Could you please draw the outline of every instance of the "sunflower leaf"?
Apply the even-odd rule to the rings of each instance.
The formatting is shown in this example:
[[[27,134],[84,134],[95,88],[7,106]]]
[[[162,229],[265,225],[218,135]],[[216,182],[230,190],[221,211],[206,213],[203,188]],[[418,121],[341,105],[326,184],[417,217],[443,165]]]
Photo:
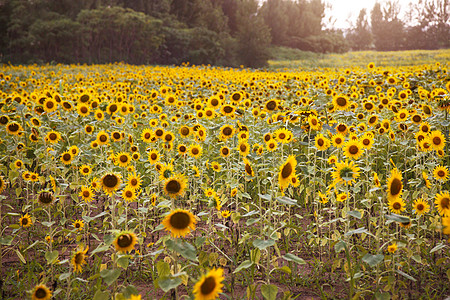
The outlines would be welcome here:
[[[57,250],[52,250],[54,251],[49,251],[45,253],[45,257],[47,261],[48,264],[53,264],[51,263],[55,262],[58,257],[59,253]]]
[[[261,286],[261,292],[264,298],[268,300],[275,300],[277,296],[278,291],[278,287],[274,285],[270,284],[266,284],[266,285]]]
[[[407,217],[396,214],[388,214],[384,216],[386,217],[386,219],[402,223],[405,223],[410,222],[410,219]]]
[[[358,219],[361,219],[362,217],[362,215],[360,211],[349,211],[347,214],[354,217]]]
[[[266,248],[274,245],[275,244],[275,240],[270,239],[268,240],[255,239],[253,242],[253,245],[257,248],[261,250],[267,249]]]
[[[97,290],[95,294],[94,293],[94,297],[93,300],[106,300],[110,299],[110,295],[108,291],[105,291]]]
[[[172,289],[177,287],[178,286],[182,283],[182,279],[179,277],[172,278],[168,277],[162,277],[158,278],[157,282],[160,288],[165,292],[167,292]]]
[[[120,269],[115,269],[111,270],[109,269],[105,269],[100,272],[100,276],[104,279],[106,284],[109,286],[115,281],[117,280],[120,275],[121,271]]]
[[[383,261],[384,259],[384,255],[381,254],[373,255],[369,253],[368,253],[362,257],[362,260],[367,263],[370,267],[373,267],[377,265]]]
[[[244,261],[235,269],[233,273],[237,273],[244,269],[246,269],[252,266],[253,264],[254,263],[249,260],[246,260]]]
[[[186,242],[178,241],[174,241],[170,239],[165,242],[165,243],[168,249],[178,253],[184,257],[185,258],[194,261],[198,261],[197,257],[196,256],[196,250],[194,246]]]
[[[302,264],[306,264],[306,263],[302,258],[298,257],[297,256],[290,253],[288,253],[286,254],[282,257],[288,261],[292,261],[297,263],[301,265]]]

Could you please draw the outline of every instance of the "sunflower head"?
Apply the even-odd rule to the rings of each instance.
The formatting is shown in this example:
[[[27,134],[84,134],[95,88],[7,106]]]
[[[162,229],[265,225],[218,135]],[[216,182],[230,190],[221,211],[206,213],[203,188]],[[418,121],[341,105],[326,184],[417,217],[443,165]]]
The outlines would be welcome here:
[[[223,273],[223,268],[215,269],[210,270],[207,274],[202,276],[195,285],[193,291],[196,299],[204,299],[202,300],[211,299],[217,299],[222,291],[223,287],[222,281],[224,280]]]
[[[118,189],[121,183],[121,178],[119,174],[113,173],[108,173],[104,174],[100,181],[102,187],[105,193],[110,194],[111,194]]]
[[[191,231],[195,230],[196,219],[192,213],[186,210],[177,209],[172,211],[163,219],[162,223],[165,229],[170,232],[173,237],[183,237],[187,235]]]
[[[176,198],[177,196],[181,196],[184,194],[187,184],[187,180],[185,176],[183,174],[177,173],[170,177],[166,180],[164,186],[164,190],[167,195],[172,198]]]
[[[113,243],[114,244],[117,251],[122,252],[128,252],[132,250],[137,242],[137,237],[134,233],[125,231],[117,235]]]
[[[32,300],[47,300],[51,299],[52,295],[52,293],[51,291],[46,285],[42,284],[41,285],[35,286],[35,287],[32,292]]]
[[[391,175],[388,181],[387,185],[388,187],[388,199],[389,201],[400,198],[402,194],[403,185],[402,180],[402,176],[401,172],[399,172],[397,168],[395,168],[391,171]]]
[[[43,205],[51,205],[54,200],[54,196],[52,192],[47,190],[45,191],[41,191],[38,196],[38,202]]]

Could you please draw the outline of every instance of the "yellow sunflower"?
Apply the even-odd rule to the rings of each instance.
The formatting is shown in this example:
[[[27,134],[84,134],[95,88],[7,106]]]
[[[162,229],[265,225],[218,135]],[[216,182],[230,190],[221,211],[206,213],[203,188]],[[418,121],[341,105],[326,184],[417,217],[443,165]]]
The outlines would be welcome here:
[[[116,154],[115,157],[114,161],[116,165],[123,167],[127,167],[131,160],[131,157],[129,153],[125,152],[120,152]]]
[[[106,194],[111,194],[118,189],[121,183],[121,178],[119,174],[113,173],[107,173],[103,175],[104,176],[100,179],[100,183],[103,189]]]
[[[75,220],[72,224],[77,231],[82,231],[84,227],[84,223],[83,220]]]
[[[234,127],[231,125],[223,125],[220,129],[220,134],[219,136],[220,140],[224,141],[230,138],[234,135],[235,131]]]
[[[79,169],[80,173],[84,176],[86,176],[90,174],[91,174],[92,171],[92,167],[88,165],[82,165]]]
[[[32,300],[50,300],[52,296],[52,292],[51,291],[46,285],[42,284],[41,285],[35,286],[35,287],[32,292]]]
[[[387,183],[388,189],[388,193],[387,197],[389,202],[400,198],[402,194],[403,185],[402,180],[402,176],[401,172],[399,172],[397,168],[395,168],[391,171],[391,175],[389,178]]]
[[[427,188],[431,188],[431,183],[426,172],[422,172],[422,174],[425,184]]]
[[[381,185],[378,175],[375,171],[374,174],[373,180],[374,184],[376,187],[380,187]]]
[[[397,244],[396,243],[392,243],[392,244],[388,246],[387,251],[392,254],[396,252],[398,248]]]
[[[435,179],[442,182],[446,182],[447,181],[449,176],[449,172],[448,167],[438,165],[440,166],[436,166],[433,171],[433,175]]]
[[[237,149],[242,156],[245,157],[250,153],[250,146],[247,141],[248,140],[240,140],[238,144]]]
[[[91,202],[93,198],[93,192],[91,187],[87,186],[82,186],[79,195],[85,202]]]
[[[151,164],[155,164],[160,160],[161,156],[159,152],[155,149],[151,149],[148,153],[148,160]]]
[[[26,228],[32,226],[32,221],[31,217],[28,213],[24,215],[19,219],[19,225],[24,228]]]
[[[390,211],[394,213],[399,214],[406,209],[406,205],[402,198],[395,198],[390,200],[389,199],[388,203]]]
[[[448,217],[450,216],[450,196],[449,192],[445,191],[442,192],[437,194],[436,193],[435,202],[438,212],[440,213],[440,215]]]
[[[280,187],[281,191],[288,187],[291,182],[291,177],[296,175],[295,174],[295,168],[297,164],[297,161],[294,155],[290,155],[284,164],[280,166],[279,174],[278,179],[278,183]]]
[[[137,242],[137,237],[134,233],[126,231],[119,233],[116,237],[113,243],[116,249],[116,251],[123,252],[129,252],[133,250],[135,245]]]
[[[329,140],[325,136],[324,138],[323,134],[317,134],[315,138],[315,146],[318,150],[323,151],[329,148],[330,144],[331,144]]]
[[[183,196],[184,193],[187,186],[187,181],[186,177],[182,174],[178,173],[176,173],[165,181],[164,186],[164,190],[167,195],[172,198],[176,198],[178,196]]]
[[[7,183],[3,176],[0,175],[0,193],[2,193],[6,188]]]
[[[89,248],[87,245],[86,248],[82,247],[80,247],[78,251],[75,252],[72,257],[71,262],[76,273],[81,273],[83,265],[86,264],[86,254]]]
[[[219,268],[210,270],[207,274],[202,276],[194,286],[193,292],[195,296],[195,300],[211,300],[218,299],[219,295],[222,291],[224,285],[221,283],[224,279],[223,274],[223,268]]]
[[[317,116],[313,114],[310,114],[308,117],[308,123],[311,129],[313,130],[317,130],[317,131],[321,130],[322,126],[322,125]]]
[[[338,183],[342,183],[345,185],[351,185],[356,182],[356,179],[360,176],[359,172],[360,168],[352,161],[345,160],[344,162],[336,162],[335,166],[333,168],[334,170],[331,175],[333,179],[334,179],[333,184],[334,185]]]
[[[421,198],[419,198],[415,200],[413,204],[413,212],[418,215],[421,215],[426,213],[429,212],[430,208],[429,204],[423,199]]]
[[[132,187],[127,185],[122,191],[122,198],[128,202],[130,202],[134,201],[137,197],[136,190]]]
[[[279,128],[273,134],[275,139],[279,142],[284,144],[289,143],[292,139],[293,135],[292,132],[284,128]]]
[[[356,140],[350,140],[346,142],[343,148],[344,148],[344,154],[347,158],[351,158],[356,160],[360,158],[363,154],[364,152],[363,147],[360,141]]]
[[[97,140],[98,145],[107,145],[109,142],[109,136],[106,132],[102,130],[97,135],[96,142]]]
[[[18,136],[23,132],[23,127],[18,123],[14,121],[13,122],[9,122],[6,126],[6,131],[10,134]]]
[[[349,99],[346,95],[341,94],[334,97],[333,98],[332,102],[336,110],[347,110],[350,104]]]
[[[253,177],[255,175],[252,167],[250,161],[246,158],[244,156],[243,161],[245,165],[245,174],[248,176]]]
[[[128,180],[128,186],[132,187],[133,189],[137,190],[140,188],[141,184],[141,176],[135,172],[131,173],[130,173],[127,178]]]
[[[192,213],[186,210],[179,209],[175,209],[168,214],[163,220],[162,223],[165,229],[170,232],[173,237],[183,237],[187,235],[191,231],[195,230],[196,219]]]
[[[345,141],[345,137],[344,135],[340,133],[336,133],[336,134],[332,136],[331,141],[334,147],[339,148],[340,148],[344,145]]]
[[[431,131],[429,135],[429,139],[431,142],[431,147],[435,150],[440,150],[444,149],[446,143],[446,139],[444,135],[438,130],[433,130],[435,131]]]
[[[203,148],[199,145],[195,144],[193,144],[188,147],[188,152],[191,157],[197,158],[201,156]]]

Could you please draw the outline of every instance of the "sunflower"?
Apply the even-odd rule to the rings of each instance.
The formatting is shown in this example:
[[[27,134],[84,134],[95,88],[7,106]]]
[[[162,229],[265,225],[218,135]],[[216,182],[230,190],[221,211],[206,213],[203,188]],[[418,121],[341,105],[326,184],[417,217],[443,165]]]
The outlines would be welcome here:
[[[28,213],[24,215],[19,219],[19,225],[24,228],[26,228],[32,226],[32,221],[31,217]]]
[[[47,98],[43,104],[43,108],[45,112],[50,113],[51,113],[57,110],[58,107],[58,103],[52,98]]]
[[[47,206],[52,204],[55,199],[53,193],[47,190],[43,190],[45,191],[40,191],[37,198],[38,203],[42,204]]]
[[[18,123],[14,121],[13,122],[9,122],[6,126],[6,131],[10,134],[14,135],[19,136],[23,130],[22,126]]]
[[[207,274],[202,276],[194,286],[193,292],[195,296],[195,300],[210,300],[217,299],[222,291],[223,286],[222,281],[224,280],[223,273],[223,268],[214,269],[210,270]]]
[[[179,133],[181,137],[187,137],[189,136],[191,132],[191,128],[185,125],[179,128]]]
[[[41,285],[35,286],[35,287],[32,292],[32,300],[50,300],[52,296],[52,292],[51,291],[46,285],[42,284]]]
[[[223,125],[220,129],[220,140],[224,141],[230,138],[234,135],[235,131],[234,127],[230,125]]]
[[[90,174],[91,174],[92,171],[92,167],[88,165],[82,165],[79,169],[80,173],[84,176],[86,176]]]
[[[449,172],[448,167],[444,166],[436,166],[433,171],[433,175],[435,179],[439,181],[445,182],[447,181],[449,176]]]
[[[311,129],[313,130],[317,130],[317,131],[321,130],[322,126],[322,125],[317,116],[313,114],[310,114],[308,117],[308,123]]]
[[[369,134],[365,134],[361,137],[360,141],[362,145],[363,148],[369,150],[367,149],[371,149],[374,143],[374,139],[373,135]]]
[[[85,117],[89,115],[90,113],[90,106],[87,104],[82,103],[77,105],[77,112],[80,116]]]
[[[123,134],[119,131],[116,130],[116,131],[111,132],[111,139],[115,142],[117,142],[123,139],[124,138],[124,134]]]
[[[202,154],[202,152],[203,148],[201,146],[196,144],[193,144],[188,147],[188,151],[189,155],[195,158],[199,158]]]
[[[349,99],[346,95],[341,94],[334,97],[333,98],[332,102],[335,109],[340,110],[347,110],[350,104]]]
[[[176,198],[178,196],[183,196],[184,193],[187,186],[187,180],[184,174],[176,173],[166,180],[164,184],[164,190],[167,195],[172,198]]]
[[[123,167],[127,167],[131,160],[131,156],[126,152],[120,152],[115,155],[114,163],[119,166]]]
[[[248,140],[240,140],[238,144],[236,149],[238,150],[241,156],[246,157],[250,152],[250,146],[247,141]]]
[[[78,251],[73,254],[71,261],[72,264],[75,272],[77,273],[81,273],[82,271],[82,267],[85,263],[86,265],[86,254],[89,248],[88,245],[84,250],[83,247],[80,247]]]
[[[62,153],[60,158],[63,163],[67,165],[71,164],[71,163],[73,159],[72,153],[70,151],[66,151]]]
[[[392,244],[388,246],[387,251],[392,254],[393,254],[397,251],[398,247],[396,243],[392,243]]]
[[[292,132],[284,128],[279,128],[273,134],[275,139],[279,142],[284,144],[288,143],[292,140],[292,136],[293,136]]]
[[[279,105],[279,100],[269,100],[265,103],[264,108],[264,110],[268,112],[271,112],[277,109]]]
[[[234,114],[236,109],[233,105],[228,104],[221,106],[220,112],[225,116],[231,117],[235,115]]]
[[[431,129],[431,125],[427,122],[422,122],[419,127],[419,130],[424,133],[429,133]]]
[[[446,192],[441,192],[440,194],[436,194],[435,203],[437,207],[439,213],[443,216],[449,217],[450,215],[450,196],[449,192],[445,191]]]
[[[255,176],[253,169],[250,162],[247,158],[245,158],[244,156],[243,161],[245,165],[245,173],[246,175],[251,177]]]
[[[413,204],[413,212],[418,215],[421,215],[426,213],[429,212],[430,208],[429,204],[421,198],[419,198],[415,200]]]
[[[175,237],[183,237],[187,235],[191,231],[195,230],[196,219],[192,213],[186,210],[178,209],[173,210],[163,219],[162,224],[166,230],[171,232],[171,236]]]
[[[396,198],[395,199],[389,200],[388,203],[390,211],[393,213],[399,214],[406,209],[406,205],[402,198]]]
[[[75,220],[72,224],[77,231],[82,231],[84,227],[84,223],[83,220]]]
[[[442,220],[443,234],[450,235],[450,217],[443,217]]]
[[[211,161],[211,167],[214,171],[218,172],[221,171],[222,167],[218,162],[213,161],[212,163]]]
[[[211,108],[213,108],[215,109],[221,106],[221,99],[219,97],[215,96],[211,96],[208,100],[207,102],[207,106]]]
[[[156,163],[160,160],[161,156],[159,152],[155,149],[151,149],[149,153],[148,151],[148,160],[151,164],[155,164]]]
[[[339,133],[345,136],[346,135],[348,131],[348,127],[347,125],[343,123],[339,123],[338,125],[337,123],[336,129],[337,133]]]
[[[2,193],[6,188],[7,183],[3,176],[0,175],[0,193]]]
[[[266,142],[266,147],[269,152],[272,152],[276,150],[277,148],[277,143],[275,139],[270,139],[270,140]]]
[[[137,196],[136,194],[136,190],[132,187],[127,185],[122,191],[122,198],[128,202],[132,202],[132,201],[136,200]]]
[[[315,138],[315,146],[318,150],[323,151],[329,148],[330,144],[331,144],[329,140],[325,137],[324,138],[323,134],[317,134]]]
[[[231,152],[230,148],[226,147],[228,146],[223,146],[220,150],[220,154],[223,158],[224,156],[224,158],[229,156]]]
[[[106,132],[102,130],[103,131],[98,132],[96,140],[100,146],[103,145],[107,145],[109,142],[109,136]]]
[[[361,175],[359,174],[360,168],[352,161],[345,160],[344,162],[336,162],[335,166],[333,168],[334,170],[331,175],[334,180],[332,185],[336,185],[336,184],[341,182],[345,185],[351,185],[356,182],[356,179]]]
[[[387,184],[388,188],[388,195],[387,197],[389,202],[400,198],[402,194],[403,185],[402,180],[402,176],[401,172],[399,172],[397,168],[395,168],[391,171],[391,175],[389,179]]]
[[[82,186],[79,195],[85,202],[91,202],[93,199],[93,191],[91,187],[87,186]]]
[[[103,189],[106,194],[111,194],[118,189],[121,183],[121,178],[119,174],[113,173],[108,173],[104,174],[100,181],[100,183]]]
[[[444,149],[446,142],[445,136],[438,130],[433,130],[435,131],[431,131],[429,135],[429,139],[431,142],[431,147],[435,150],[440,150]]]
[[[337,156],[333,155],[329,157],[327,161],[329,165],[330,164],[331,165],[336,163],[338,159]]]
[[[344,135],[340,133],[337,133],[331,137],[331,143],[332,143],[334,147],[339,148],[343,146],[345,142],[345,138]]]
[[[128,181],[127,185],[134,189],[134,190],[138,190],[140,188],[141,184],[141,176],[137,174],[135,173],[137,172],[132,172],[134,173],[130,173],[127,178],[128,180]]]
[[[373,180],[374,184],[376,187],[380,187],[381,185],[378,175],[375,171],[374,174]]]
[[[339,202],[343,202],[347,200],[348,198],[348,197],[347,193],[340,193],[336,195],[336,201]]]
[[[116,251],[123,252],[129,252],[134,249],[134,247],[137,242],[137,237],[134,233],[126,231],[123,231],[117,235],[113,243],[115,245]]]
[[[278,183],[280,187],[281,191],[288,187],[291,182],[291,177],[296,175],[295,174],[295,168],[297,164],[297,161],[294,155],[290,155],[284,164],[280,166],[279,174],[278,179]]]
[[[359,159],[357,158],[361,157],[364,152],[363,147],[361,142],[357,140],[350,140],[346,142],[344,146],[344,155],[348,158]]]

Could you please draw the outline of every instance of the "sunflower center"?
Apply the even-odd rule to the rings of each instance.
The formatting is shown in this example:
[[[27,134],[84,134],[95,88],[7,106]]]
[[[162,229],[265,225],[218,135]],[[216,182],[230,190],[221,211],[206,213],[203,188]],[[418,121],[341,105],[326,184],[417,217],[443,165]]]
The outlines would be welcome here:
[[[397,210],[401,209],[401,204],[399,202],[395,202],[393,205],[393,207],[396,211]]]
[[[229,106],[225,106],[224,108],[224,112],[227,113],[231,113],[233,111],[233,107]]]
[[[444,209],[449,209],[450,207],[450,198],[444,197],[446,198],[442,198],[442,200],[440,202],[440,206]]]
[[[437,173],[438,177],[442,177],[440,178],[445,177],[445,172],[443,170],[439,170]]]
[[[46,290],[42,288],[38,288],[35,293],[36,298],[41,299],[43,299],[47,297],[47,293]]]
[[[28,223],[28,219],[27,218],[23,218],[22,221],[22,225],[27,225]]]
[[[336,103],[340,106],[342,107],[346,105],[347,104],[347,100],[343,97],[339,97],[336,99]]]
[[[324,140],[323,139],[319,139],[318,142],[318,144],[321,148],[324,144]]]
[[[222,151],[223,156],[224,155],[228,155],[229,153],[229,149],[227,148],[223,148]]]
[[[113,138],[116,139],[120,139],[121,136],[120,133],[116,132],[114,133],[113,134]]]
[[[281,174],[283,179],[285,179],[289,177],[292,173],[293,172],[292,165],[289,163],[285,165],[282,170]]]
[[[434,137],[433,139],[433,143],[436,145],[440,145],[441,143],[441,138],[439,137]]]
[[[90,192],[86,190],[84,191],[83,192],[83,197],[86,198],[90,197]]]
[[[46,103],[46,107],[50,109],[54,107],[54,103],[50,101]]]
[[[74,261],[76,265],[80,265],[82,262],[84,258],[84,257],[83,253],[77,253],[74,258]]]
[[[418,211],[420,211],[424,210],[424,205],[421,203],[419,203],[416,208],[417,208]]]
[[[172,139],[172,135],[169,134],[165,136],[165,140],[168,142],[170,142]]]
[[[175,228],[178,229],[184,229],[188,227],[190,223],[190,219],[189,215],[184,212],[177,212],[173,214],[170,219],[170,225]]]
[[[248,164],[245,165],[245,170],[248,175],[252,175],[252,169],[250,165]]]
[[[110,106],[110,111],[111,113],[116,112],[118,108],[117,105],[114,104]]]
[[[136,178],[132,178],[130,182],[130,183],[132,186],[136,186],[138,183],[137,179]]]
[[[316,119],[312,119],[311,121],[312,125],[315,125],[313,126],[317,125],[317,120]]]
[[[363,145],[367,146],[368,145],[370,144],[370,140],[366,138],[362,140]]]
[[[51,193],[49,192],[43,192],[39,194],[39,202],[40,202],[44,204],[48,204],[52,202],[53,198]]]
[[[266,108],[269,110],[274,110],[276,107],[276,102],[272,100],[270,101],[266,104]]]
[[[9,125],[9,130],[13,132],[15,132],[19,130],[19,125],[17,123],[13,123]]]
[[[103,182],[103,183],[106,187],[111,188],[115,187],[118,183],[118,177],[112,174],[108,174],[104,177]]]
[[[171,180],[167,183],[166,188],[168,192],[169,193],[174,194],[178,193],[181,189],[181,186],[177,179],[176,181],[175,179]]]
[[[100,142],[106,142],[107,140],[107,139],[106,135],[101,135],[99,138]]]
[[[118,242],[119,247],[124,248],[128,247],[130,246],[132,242],[132,238],[130,234],[122,234],[122,235],[118,237]]]
[[[397,178],[396,178],[392,181],[391,186],[391,195],[393,195],[394,196],[399,194],[402,188],[402,184],[400,180]]]
[[[359,148],[355,145],[351,145],[349,148],[349,153],[353,155],[357,154],[359,150]]]
[[[50,133],[49,138],[51,140],[56,140],[57,139],[57,135],[54,133]]]
[[[152,160],[156,160],[157,158],[157,154],[156,153],[152,153],[150,156],[150,157]]]
[[[415,115],[414,117],[413,115],[413,121],[417,123],[421,122],[421,117],[419,115]]]
[[[83,106],[84,107],[81,107],[80,111],[84,114],[86,114],[88,111],[87,107]]]
[[[346,125],[342,124],[338,126],[337,129],[339,132],[345,132],[347,128],[346,129]]]
[[[210,276],[212,277],[207,277],[202,284],[200,288],[201,294],[204,295],[208,295],[213,292],[216,286],[216,282],[214,277]]]
[[[128,190],[127,190],[125,194],[127,196],[125,197],[131,198],[133,195],[132,191]]]
[[[240,146],[240,150],[241,152],[245,152],[247,150],[247,146],[245,144],[241,144]]]
[[[217,106],[219,103],[220,102],[216,99],[212,99],[211,101],[211,105],[213,106]]]
[[[119,159],[122,163],[126,163],[128,161],[128,157],[125,155],[121,155]]]
[[[374,123],[376,121],[376,117],[372,117],[369,119],[369,123]]]
[[[163,135],[163,130],[162,129],[158,129],[155,131],[155,135],[159,137]]]
[[[232,96],[232,98],[234,101],[238,101],[240,98],[240,94],[236,93],[235,92]]]
[[[187,127],[183,127],[182,129],[181,127],[181,133],[184,137],[185,136],[189,134],[189,129]]]
[[[199,154],[199,149],[195,148],[192,149],[192,154],[195,155]]]
[[[5,116],[1,116],[0,119],[0,124],[4,125],[8,123],[8,118]]]
[[[285,139],[286,138],[286,134],[284,133],[280,133],[279,135],[279,139]]]

